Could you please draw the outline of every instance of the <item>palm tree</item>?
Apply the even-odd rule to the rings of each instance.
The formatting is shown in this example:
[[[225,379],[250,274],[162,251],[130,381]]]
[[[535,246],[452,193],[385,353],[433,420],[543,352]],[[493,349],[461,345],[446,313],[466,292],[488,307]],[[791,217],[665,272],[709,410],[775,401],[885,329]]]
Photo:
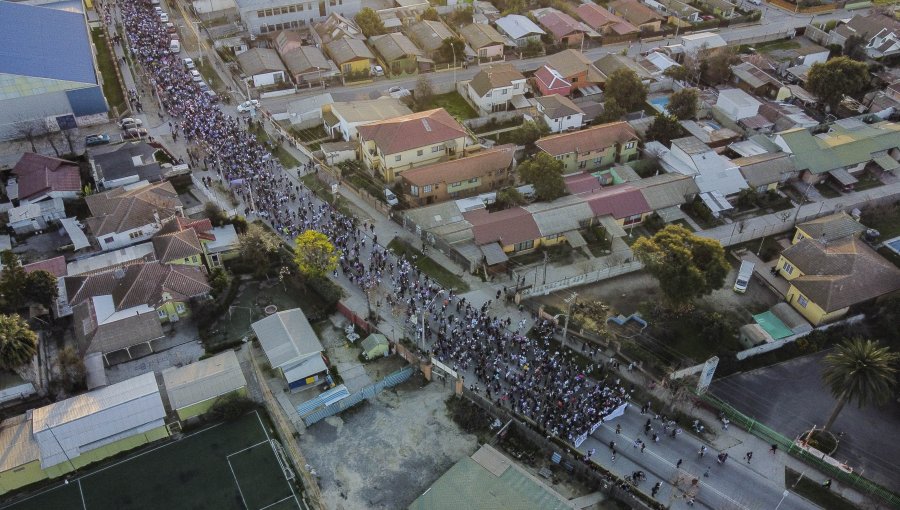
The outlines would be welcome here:
[[[26,322],[18,315],[0,315],[0,369],[13,369],[31,361],[37,350],[37,336],[28,326]]]
[[[824,380],[829,386],[836,403],[823,429],[828,431],[847,402],[854,399],[860,408],[871,403],[882,404],[892,397],[896,383],[895,375],[896,371],[895,363],[900,360],[900,356],[886,347],[881,347],[877,342],[856,338],[845,342],[837,347],[834,352],[825,357],[826,367],[823,376]]]

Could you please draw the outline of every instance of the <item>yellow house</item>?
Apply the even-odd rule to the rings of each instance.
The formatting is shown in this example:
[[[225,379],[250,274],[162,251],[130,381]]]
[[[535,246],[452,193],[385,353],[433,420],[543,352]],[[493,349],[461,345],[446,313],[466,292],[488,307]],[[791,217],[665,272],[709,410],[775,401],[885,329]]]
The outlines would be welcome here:
[[[900,270],[881,256],[865,243],[852,235],[845,236],[832,241],[814,239],[805,236],[783,252],[776,265],[778,273],[790,282],[785,300],[815,326],[838,319],[846,314],[851,306],[868,301],[900,289]]]
[[[844,212],[840,212],[811,220],[797,225],[794,235],[792,239],[792,244],[796,244],[803,239],[809,238],[824,242],[831,242],[850,236],[858,238],[867,228]]]
[[[627,122],[616,122],[592,127],[584,130],[560,134],[542,138],[535,143],[537,148],[564,164],[563,174],[569,174],[581,171],[592,171],[612,165],[637,159],[639,137]]]
[[[463,155],[469,138],[466,129],[443,109],[439,108],[393,118],[358,127],[361,156],[366,167],[378,174],[387,182],[393,182],[402,171]]]
[[[376,60],[374,55],[363,40],[347,37],[333,40],[325,44],[325,50],[338,67],[345,80],[353,81],[368,78],[370,74],[370,66]]]

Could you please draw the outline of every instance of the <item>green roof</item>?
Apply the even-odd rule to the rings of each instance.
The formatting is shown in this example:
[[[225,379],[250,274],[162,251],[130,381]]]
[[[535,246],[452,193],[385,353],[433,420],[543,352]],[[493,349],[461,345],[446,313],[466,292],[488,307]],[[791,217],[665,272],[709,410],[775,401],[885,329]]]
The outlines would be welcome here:
[[[838,123],[832,124],[830,132],[814,136],[809,130],[801,128],[778,133],[795,156],[798,170],[808,170],[813,173],[818,174],[871,161],[879,153],[900,147],[900,125],[886,121],[870,125],[862,123],[842,125]]]
[[[760,325],[775,341],[792,335],[793,334],[792,330],[785,325],[777,316],[770,311],[766,311],[766,312],[753,316],[756,323]]]
[[[453,466],[427,490],[409,506],[410,510],[565,510],[572,508],[548,487],[531,478],[513,466],[506,468],[499,477],[471,458],[467,457]]]

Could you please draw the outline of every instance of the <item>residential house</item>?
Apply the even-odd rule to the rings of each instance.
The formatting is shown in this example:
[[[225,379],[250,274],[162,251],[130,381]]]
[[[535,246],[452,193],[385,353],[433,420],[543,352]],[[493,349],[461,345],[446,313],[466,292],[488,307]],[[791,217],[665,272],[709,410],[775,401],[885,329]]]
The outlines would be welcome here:
[[[376,61],[375,57],[369,49],[364,40],[351,38],[337,39],[325,44],[325,50],[338,67],[344,79],[356,79],[368,77],[370,74],[371,65]]]
[[[701,21],[701,11],[698,9],[678,0],[645,0],[646,4],[667,15],[669,24],[678,25],[685,27],[691,24]]]
[[[357,127],[363,161],[366,167],[379,174],[387,182],[393,182],[404,170],[436,162],[442,159],[464,154],[469,138],[468,131],[443,109],[441,108],[406,115]]]
[[[792,155],[782,152],[768,153],[734,159],[730,162],[738,167],[742,175],[751,189],[755,189],[759,193],[774,191],[782,184],[798,175]]]
[[[855,15],[849,22],[841,24],[829,33],[829,44],[837,44],[843,46],[850,37],[855,36],[861,37],[865,43],[865,51],[870,58],[881,58],[900,53],[900,22],[887,15],[875,12],[865,15]]]
[[[284,378],[289,391],[294,392],[313,387],[325,382],[328,369],[323,358],[323,348],[315,332],[309,323],[302,310],[297,308],[277,312],[250,325],[260,344],[272,370],[276,371]]]
[[[323,125],[323,108],[327,105],[334,103],[334,97],[329,93],[321,93],[299,99],[288,103],[287,108],[287,112],[291,126],[299,130],[308,129]]]
[[[224,262],[238,257],[240,254],[239,238],[234,226],[230,223],[222,226],[214,228],[208,232],[214,238],[204,244],[208,263],[211,268],[222,267]]]
[[[467,84],[467,95],[474,104],[481,115],[487,115],[494,112],[509,110],[528,106],[528,102],[525,98],[526,88],[526,77],[511,64],[505,63],[482,66],[479,72]]]
[[[564,174],[601,169],[610,165],[630,161],[638,158],[638,134],[625,122],[616,122],[592,127],[581,131],[554,135],[540,139],[535,143],[536,147],[564,164]]]
[[[604,75],[608,77],[620,69],[627,69],[632,71],[642,82],[645,86],[649,86],[650,83],[654,78],[651,73],[631,58],[617,53],[609,53],[594,62],[594,66]]]
[[[560,133],[566,131],[580,129],[584,123],[584,111],[568,98],[557,94],[535,98],[535,102],[538,113],[542,115],[544,121],[552,133]]]
[[[424,51],[426,57],[432,59],[439,60],[441,56],[438,52],[446,39],[455,37],[454,33],[441,21],[422,20],[412,25],[408,30],[410,38],[417,43],[418,47]],[[456,55],[457,63],[462,63],[465,59],[465,55]]]
[[[79,166],[75,163],[26,151],[12,169],[12,174],[16,176],[16,181],[18,185],[18,196],[9,198],[18,198],[20,205],[26,205],[50,198],[75,199],[81,191],[81,180]]]
[[[163,180],[163,169],[154,157],[158,149],[143,141],[120,144],[103,146],[88,149],[87,154],[92,173],[99,190],[107,190],[143,181],[154,183]]]
[[[254,87],[270,86],[283,83],[285,79],[286,70],[276,51],[268,48],[253,48],[237,55],[237,60],[244,74]]]
[[[580,19],[591,28],[604,36],[612,36],[622,38],[630,36],[637,37],[641,30],[621,17],[612,13],[603,7],[594,3],[582,3],[574,10]]]
[[[539,11],[535,15],[539,24],[552,36],[555,43],[569,47],[581,47],[586,33],[590,31],[590,27],[576,20],[567,14],[552,8],[546,8]]]
[[[120,248],[148,240],[160,229],[163,221],[176,216],[183,216],[183,206],[172,184],[166,181],[156,184],[141,182],[101,193],[90,195],[85,198],[91,217],[86,220],[86,224],[98,242],[100,249],[104,251]]]
[[[733,75],[733,82],[742,90],[751,95],[773,99],[777,96],[783,85],[779,80],[750,62],[744,62],[731,67]]]
[[[157,260],[165,264],[173,264],[197,266],[202,266],[206,255],[204,244],[213,240],[212,225],[208,218],[193,220],[189,218],[175,217],[164,222],[161,228],[152,238],[152,242]]]
[[[545,58],[545,66],[549,69],[555,70],[566,82],[570,83],[572,92],[584,96],[600,93],[602,84],[606,82],[606,76],[602,74],[584,54],[577,50],[568,49]],[[544,93],[542,88],[543,80],[537,81],[539,90]],[[560,93],[550,91],[548,86],[549,93]]]
[[[791,244],[795,245],[804,239],[813,239],[825,243],[830,243],[848,237],[859,238],[867,229],[864,225],[845,212],[843,211],[810,220],[796,225],[794,235],[791,240]]]
[[[515,164],[515,146],[507,143],[466,157],[407,170],[400,175],[403,191],[409,203],[419,206],[496,191],[513,183],[512,170]]]
[[[608,5],[608,9],[614,14],[620,16],[643,32],[656,32],[660,31],[664,20],[662,16],[652,9],[636,0],[615,0]]]
[[[156,260],[156,253],[152,242],[145,242],[116,250],[92,254],[83,258],[78,258],[67,263],[67,275],[74,276],[101,273],[120,267],[124,267],[131,264],[145,262],[151,262]],[[64,292],[59,295],[68,304],[67,296]],[[66,313],[60,315],[67,315],[71,314],[70,308]]]
[[[742,90],[740,89],[726,89],[720,91],[715,106],[725,114],[730,119],[735,122],[756,116],[762,103]]]
[[[797,128],[779,133],[775,136],[774,142],[785,151],[794,155],[797,168],[801,172],[801,178],[807,183],[817,183],[828,177],[833,178],[841,187],[855,184],[856,176],[871,164],[885,171],[892,171],[896,169],[900,158],[900,124],[884,121],[868,124],[861,121],[856,117],[837,121],[830,125],[829,132],[814,134],[809,129]]]
[[[737,5],[727,0],[699,0],[699,3],[709,9],[716,15],[729,19],[735,16],[735,10],[737,9]]]
[[[247,382],[244,376],[237,356],[233,350],[227,350],[214,356],[179,367],[166,368],[162,372],[163,385],[170,409],[183,421],[191,419],[207,413],[218,403],[232,397],[248,396]]]
[[[461,29],[460,34],[475,52],[479,60],[484,59],[492,60],[502,58],[504,53],[505,38],[492,26],[488,24],[473,23]]]
[[[845,228],[849,223],[846,217],[835,215],[819,219],[817,226],[800,224],[797,229],[806,233],[810,230],[822,232],[819,237],[797,234],[793,245],[783,251],[776,265],[779,274],[788,280],[789,285],[785,299],[814,326],[836,320],[846,315],[851,307],[900,290],[900,270],[858,238],[858,228]],[[835,227],[829,224],[835,222]]]
[[[46,230],[50,225],[66,217],[65,206],[62,198],[53,198],[12,208],[7,211],[8,219],[7,226],[19,235]]]
[[[398,99],[392,97],[384,96],[376,99],[328,104],[322,106],[322,112],[324,127],[331,137],[341,135],[345,141],[356,140],[358,136],[357,127],[363,125],[411,114],[411,110]]]
[[[541,43],[541,37],[547,33],[526,16],[515,14],[511,14],[497,19],[495,23],[499,32],[505,34],[517,47],[521,48],[530,43]]]
[[[392,76],[398,76],[429,71],[433,66],[433,60],[426,58],[424,52],[420,49],[405,35],[401,33],[390,33],[371,37],[370,42],[382,60],[388,71]]]
[[[274,38],[273,41],[276,51],[283,57],[285,53],[295,50],[304,46],[306,42],[303,36],[299,31],[291,30],[284,30],[277,33]]]
[[[109,365],[111,357],[125,362],[136,355],[153,353],[153,341],[164,336],[160,322],[175,322],[190,315],[189,303],[191,299],[207,296],[210,290],[204,267],[174,264],[168,265],[155,261],[136,263],[95,274],[66,277],[66,292],[68,303],[73,308],[75,336],[82,353],[101,352]]]
[[[682,49],[686,54],[695,55],[702,50],[709,50],[726,47],[728,45],[722,36],[714,32],[700,32],[681,36],[680,44]]]
[[[533,83],[543,96],[552,95],[559,95],[568,97],[573,92],[572,84],[568,81],[556,70],[543,64],[534,74]]]
[[[352,13],[347,16],[335,13],[330,13],[326,19],[314,25],[314,34],[322,44],[326,44],[334,40],[348,38],[364,40],[365,36],[360,28],[352,18],[355,13]]]
[[[355,142],[340,141],[336,142],[326,142],[320,144],[321,159],[327,162],[331,165],[336,165],[344,161],[356,160],[358,153],[358,144]]]
[[[326,16],[339,15],[345,20],[344,16],[354,16],[362,7],[362,0],[330,0],[319,3],[302,0],[235,0],[242,21],[253,36],[275,33],[284,30],[301,29]]]
[[[336,68],[325,56],[319,47],[297,45],[293,42],[283,41],[281,45],[277,45],[279,53],[286,66],[289,76],[294,83],[299,86],[306,84],[320,83],[326,78],[337,72]],[[285,38],[285,34],[295,34],[296,32],[283,31],[276,39],[276,45],[279,38]]]

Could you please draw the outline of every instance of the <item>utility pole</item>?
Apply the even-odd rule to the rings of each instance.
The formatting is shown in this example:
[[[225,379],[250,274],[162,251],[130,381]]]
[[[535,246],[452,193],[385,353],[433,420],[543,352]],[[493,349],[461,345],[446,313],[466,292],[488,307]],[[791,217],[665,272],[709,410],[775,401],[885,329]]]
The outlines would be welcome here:
[[[578,292],[572,292],[570,296],[563,301],[567,303],[567,312],[565,317],[565,321],[563,335],[564,343],[567,337],[569,318],[570,320],[571,310],[573,305],[577,300]]]
[[[548,263],[549,255],[547,251],[544,252],[543,273],[543,277],[542,284],[546,284],[547,269]]]

